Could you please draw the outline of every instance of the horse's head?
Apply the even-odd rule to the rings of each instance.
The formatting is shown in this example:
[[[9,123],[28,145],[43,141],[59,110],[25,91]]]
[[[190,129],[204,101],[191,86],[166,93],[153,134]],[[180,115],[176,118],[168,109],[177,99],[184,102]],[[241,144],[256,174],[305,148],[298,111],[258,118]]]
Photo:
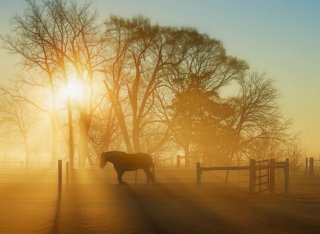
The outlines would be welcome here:
[[[101,169],[105,166],[109,159],[108,152],[102,152],[100,158],[100,167]]]

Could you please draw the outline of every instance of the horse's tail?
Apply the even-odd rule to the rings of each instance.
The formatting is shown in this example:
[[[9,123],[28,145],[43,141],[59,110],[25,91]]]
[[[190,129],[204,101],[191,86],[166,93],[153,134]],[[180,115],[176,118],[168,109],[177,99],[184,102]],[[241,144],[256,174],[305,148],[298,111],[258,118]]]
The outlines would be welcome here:
[[[152,156],[150,154],[151,160],[151,167],[150,165],[151,169],[152,182],[155,183],[155,164]]]

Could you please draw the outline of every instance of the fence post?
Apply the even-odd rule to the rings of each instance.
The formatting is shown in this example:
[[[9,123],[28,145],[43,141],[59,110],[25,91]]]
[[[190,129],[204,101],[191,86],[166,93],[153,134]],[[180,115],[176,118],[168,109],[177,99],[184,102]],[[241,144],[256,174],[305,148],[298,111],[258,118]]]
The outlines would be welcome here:
[[[201,183],[201,167],[200,162],[197,162],[196,165],[196,177],[197,187],[199,190]]]
[[[305,166],[306,175],[309,175],[308,168],[308,161],[309,161],[308,157],[306,157]]]
[[[177,168],[180,168],[180,162],[181,158],[180,160],[180,155],[177,155]]]
[[[270,193],[273,195],[275,191],[275,159],[270,159],[270,172],[269,183]]]
[[[255,194],[255,164],[256,164],[254,159],[251,159],[250,162],[250,194],[253,195]]]
[[[58,160],[58,184],[59,196],[61,195],[62,189],[62,160]]]
[[[309,162],[309,174],[310,176],[314,176],[314,158],[312,157],[310,157]]]
[[[285,196],[286,200],[288,198],[289,188],[289,159],[287,158],[286,160],[284,170],[285,168]]]

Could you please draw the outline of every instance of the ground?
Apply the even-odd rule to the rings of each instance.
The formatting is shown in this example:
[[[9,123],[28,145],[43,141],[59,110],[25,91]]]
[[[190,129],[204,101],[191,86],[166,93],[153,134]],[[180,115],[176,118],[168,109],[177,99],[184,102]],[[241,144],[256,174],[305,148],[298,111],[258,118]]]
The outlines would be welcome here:
[[[290,176],[290,194],[288,200],[283,197],[282,189],[281,174],[276,189],[276,193],[273,197],[267,193],[250,196],[247,184],[247,175],[233,172],[225,184],[225,173],[204,175],[203,184],[197,189],[195,182],[195,172],[191,170],[165,169],[156,170],[156,176],[157,180],[155,185],[145,185],[145,177],[141,171],[135,183],[135,173],[127,173],[124,178],[128,183],[127,187],[117,185],[114,171],[110,167],[104,170],[76,169],[69,171],[68,180],[65,171],[63,175],[63,185],[60,195],[58,189],[57,168],[43,169],[21,169],[3,168],[0,172],[0,233],[149,233],[320,233],[320,177],[309,178],[302,174]]]

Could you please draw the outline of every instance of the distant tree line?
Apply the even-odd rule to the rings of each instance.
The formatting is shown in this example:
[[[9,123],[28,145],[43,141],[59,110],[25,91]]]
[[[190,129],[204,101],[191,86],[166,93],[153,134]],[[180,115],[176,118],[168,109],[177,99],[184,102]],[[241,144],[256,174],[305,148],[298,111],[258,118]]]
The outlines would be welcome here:
[[[197,157],[207,164],[225,164],[238,163],[249,158],[257,158],[280,157],[292,155],[297,146],[293,136],[288,134],[289,124],[282,115],[277,100],[279,94],[272,81],[264,75],[249,71],[249,65],[243,60],[227,55],[221,42],[192,28],[185,27],[179,28],[152,24],[148,18],[141,16],[128,19],[116,16],[111,16],[102,22],[92,10],[90,4],[79,5],[74,2],[63,0],[49,0],[39,3],[32,0],[26,0],[26,7],[22,15],[14,17],[11,34],[1,36],[3,46],[11,53],[20,55],[23,71],[10,82],[2,84],[0,92],[0,124],[3,134],[13,134],[7,130],[15,128],[22,138],[25,146],[26,160],[28,160],[28,129],[31,124],[41,124],[50,133],[52,161],[56,161],[61,143],[67,145],[69,162],[73,163],[77,157],[79,163],[83,164],[87,161],[92,165],[100,152],[108,150],[123,150],[129,152],[147,152],[156,156],[160,156],[165,152],[183,151],[188,165]],[[59,98],[59,90],[70,82],[70,71],[75,73],[78,80],[83,84],[81,99],[73,100],[69,96],[61,108]],[[223,97],[223,89],[231,86],[234,90],[232,97]],[[50,122],[35,121],[38,112],[45,115]],[[50,97],[49,104],[45,103],[46,97]]]

